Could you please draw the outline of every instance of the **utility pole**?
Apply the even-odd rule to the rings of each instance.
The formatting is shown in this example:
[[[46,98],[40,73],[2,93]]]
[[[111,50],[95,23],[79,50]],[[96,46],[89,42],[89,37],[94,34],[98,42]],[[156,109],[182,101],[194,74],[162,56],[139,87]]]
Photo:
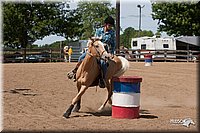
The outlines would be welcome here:
[[[141,25],[141,10],[145,5],[140,6],[142,5],[137,5],[137,6],[139,9],[139,26],[138,37],[140,37]]]
[[[116,53],[119,53],[120,43],[120,0],[116,0],[116,50],[117,48]]]

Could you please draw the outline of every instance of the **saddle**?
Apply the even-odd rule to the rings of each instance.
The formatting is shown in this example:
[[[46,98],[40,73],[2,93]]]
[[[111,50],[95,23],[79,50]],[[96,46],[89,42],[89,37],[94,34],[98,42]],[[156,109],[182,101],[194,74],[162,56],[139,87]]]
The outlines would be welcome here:
[[[102,80],[104,80],[103,77],[104,77],[103,72],[103,68],[101,66],[100,60],[97,60],[97,63],[99,67],[101,72],[100,73],[94,81],[89,87],[98,86],[101,88],[105,88],[105,82]],[[107,68],[109,64],[108,63],[107,61],[106,64]]]

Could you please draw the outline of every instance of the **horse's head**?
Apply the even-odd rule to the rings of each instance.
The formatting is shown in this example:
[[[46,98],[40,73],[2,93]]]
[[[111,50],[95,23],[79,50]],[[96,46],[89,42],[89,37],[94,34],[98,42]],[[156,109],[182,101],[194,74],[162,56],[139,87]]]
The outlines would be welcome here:
[[[88,53],[92,56],[99,57],[104,59],[108,57],[109,57],[109,55],[105,49],[104,47],[104,43],[101,42],[100,39],[96,38],[90,38],[88,41],[88,45],[87,43],[88,49]]]

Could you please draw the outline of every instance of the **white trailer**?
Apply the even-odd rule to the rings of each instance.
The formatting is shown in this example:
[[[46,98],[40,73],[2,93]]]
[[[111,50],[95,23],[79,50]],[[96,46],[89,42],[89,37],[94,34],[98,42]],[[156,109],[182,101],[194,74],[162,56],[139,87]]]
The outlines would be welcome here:
[[[158,38],[155,36],[151,37],[144,37],[136,38],[132,38],[131,43],[131,48],[132,50],[136,50],[136,55],[138,50],[139,51],[140,50],[142,54],[149,53],[149,52],[145,50],[155,50],[155,51],[150,51],[150,53],[154,54],[157,49],[158,50],[176,50],[176,41],[175,39],[170,37],[162,38]],[[164,57],[164,55],[153,55],[153,58],[158,57]],[[141,54],[140,58],[144,58],[143,54],[142,56]],[[175,58],[175,56],[170,56],[170,57]],[[167,56],[169,57],[169,55]],[[145,51],[142,51],[143,50]]]

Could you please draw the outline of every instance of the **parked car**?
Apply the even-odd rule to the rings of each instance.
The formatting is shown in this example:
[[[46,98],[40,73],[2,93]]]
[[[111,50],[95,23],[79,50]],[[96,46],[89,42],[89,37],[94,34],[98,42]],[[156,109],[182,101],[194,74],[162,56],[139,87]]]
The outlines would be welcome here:
[[[31,63],[39,62],[39,56],[37,55],[28,55],[26,58],[27,62],[33,62]]]
[[[41,52],[41,54],[39,56],[39,62],[49,62],[50,60],[50,55],[48,51],[43,51],[45,52]]]
[[[19,63],[23,62],[23,56],[19,56],[15,57],[15,63]]]
[[[21,53],[20,52],[16,52],[13,54],[4,54],[3,57],[3,62],[6,63],[19,63],[23,61],[23,57]]]

